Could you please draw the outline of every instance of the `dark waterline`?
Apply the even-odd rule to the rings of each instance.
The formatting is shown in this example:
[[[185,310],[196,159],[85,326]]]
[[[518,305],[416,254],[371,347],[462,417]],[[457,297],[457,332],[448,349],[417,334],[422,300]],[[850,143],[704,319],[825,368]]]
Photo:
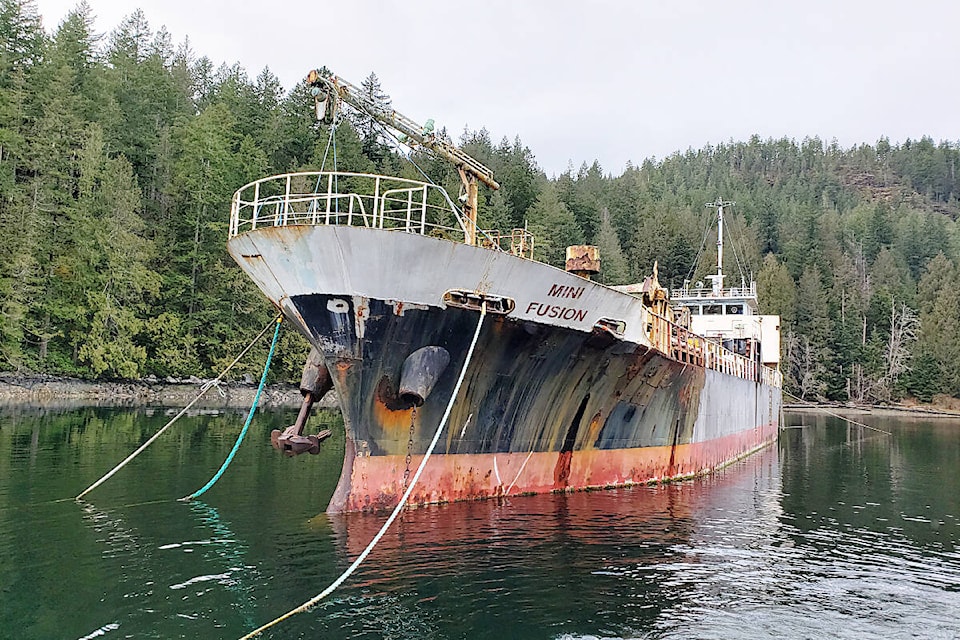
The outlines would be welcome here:
[[[960,638],[960,421],[869,418],[865,422],[892,431],[891,437],[818,416],[789,415],[779,443],[708,478],[664,486],[447,505],[404,513],[358,573],[313,611],[295,617],[264,636],[270,638],[818,638]],[[4,410],[0,413],[0,638],[236,638],[320,592],[351,562],[377,531],[386,516],[356,515],[331,518],[322,513],[337,480],[343,443],[337,414],[320,416],[336,433],[320,456],[285,459],[269,448],[267,433],[292,421],[293,412],[260,413],[232,467],[200,503],[175,502],[207,481],[226,456],[244,420],[241,412],[187,417],[81,504],[54,501],[76,495],[153,434],[169,418],[165,413],[97,408],[68,411]]]

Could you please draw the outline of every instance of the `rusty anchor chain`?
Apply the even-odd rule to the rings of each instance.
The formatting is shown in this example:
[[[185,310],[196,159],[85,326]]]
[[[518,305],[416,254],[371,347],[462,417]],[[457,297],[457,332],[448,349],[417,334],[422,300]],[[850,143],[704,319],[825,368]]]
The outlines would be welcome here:
[[[410,465],[412,458],[412,451],[414,442],[415,424],[417,412],[416,405],[411,409],[411,414],[407,452],[405,459],[405,469],[403,477],[403,485],[404,491],[407,487],[410,474]]]

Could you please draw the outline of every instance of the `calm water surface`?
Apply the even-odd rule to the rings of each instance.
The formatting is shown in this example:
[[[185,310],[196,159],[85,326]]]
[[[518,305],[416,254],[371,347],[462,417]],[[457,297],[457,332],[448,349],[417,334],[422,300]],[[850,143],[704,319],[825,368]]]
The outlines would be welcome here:
[[[893,436],[848,426],[834,418],[790,414],[779,444],[708,478],[663,486],[449,505],[405,513],[354,577],[313,611],[293,617],[264,636],[270,638],[959,638],[960,630],[960,421],[864,418]],[[337,433],[320,456],[285,459],[270,449],[266,433],[293,421],[293,412],[260,413],[233,465],[202,502],[181,503],[174,500],[202,486],[225,458],[244,420],[241,412],[204,414],[182,419],[148,450],[80,504],[69,500],[148,438],[170,418],[163,410],[93,409],[68,410],[0,409],[0,638],[236,638],[319,593],[351,562],[378,530],[385,516],[328,517],[322,513],[337,480],[343,444],[335,413],[319,417]]]

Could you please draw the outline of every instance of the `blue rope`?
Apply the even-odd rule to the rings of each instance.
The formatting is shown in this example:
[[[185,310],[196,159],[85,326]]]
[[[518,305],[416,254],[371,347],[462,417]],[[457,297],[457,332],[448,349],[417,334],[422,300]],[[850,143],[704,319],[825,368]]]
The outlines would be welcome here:
[[[265,386],[267,375],[278,339],[283,315],[277,317],[275,331],[270,349],[268,354],[259,386],[245,423],[232,449],[218,471],[202,488],[186,497],[179,499],[183,501],[187,501],[200,496],[212,487],[221,477],[233,459],[247,432],[259,403],[260,397]]]

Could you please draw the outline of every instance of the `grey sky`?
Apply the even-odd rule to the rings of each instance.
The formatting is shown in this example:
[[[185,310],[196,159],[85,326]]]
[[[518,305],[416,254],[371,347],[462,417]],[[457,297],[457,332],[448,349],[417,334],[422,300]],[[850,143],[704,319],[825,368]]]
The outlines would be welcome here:
[[[960,2],[945,0],[668,1],[604,2],[536,1],[453,2],[449,0],[378,2],[370,0],[244,2],[165,0],[89,0],[99,32],[109,33],[138,5],[154,30],[164,24],[177,44],[187,36],[196,54],[209,56],[215,64],[241,62],[252,78],[267,65],[288,89],[312,68],[324,65],[357,85],[373,70],[398,111],[420,122],[432,117],[457,138],[464,127],[489,129],[494,142],[519,135],[549,176],[597,159],[607,173],[619,174],[629,159],[637,164],[645,158],[751,136],[837,139],[842,146],[875,141],[883,134],[895,142],[928,134],[936,140],[960,141]],[[37,0],[47,30],[53,29],[76,3],[72,0]]]

